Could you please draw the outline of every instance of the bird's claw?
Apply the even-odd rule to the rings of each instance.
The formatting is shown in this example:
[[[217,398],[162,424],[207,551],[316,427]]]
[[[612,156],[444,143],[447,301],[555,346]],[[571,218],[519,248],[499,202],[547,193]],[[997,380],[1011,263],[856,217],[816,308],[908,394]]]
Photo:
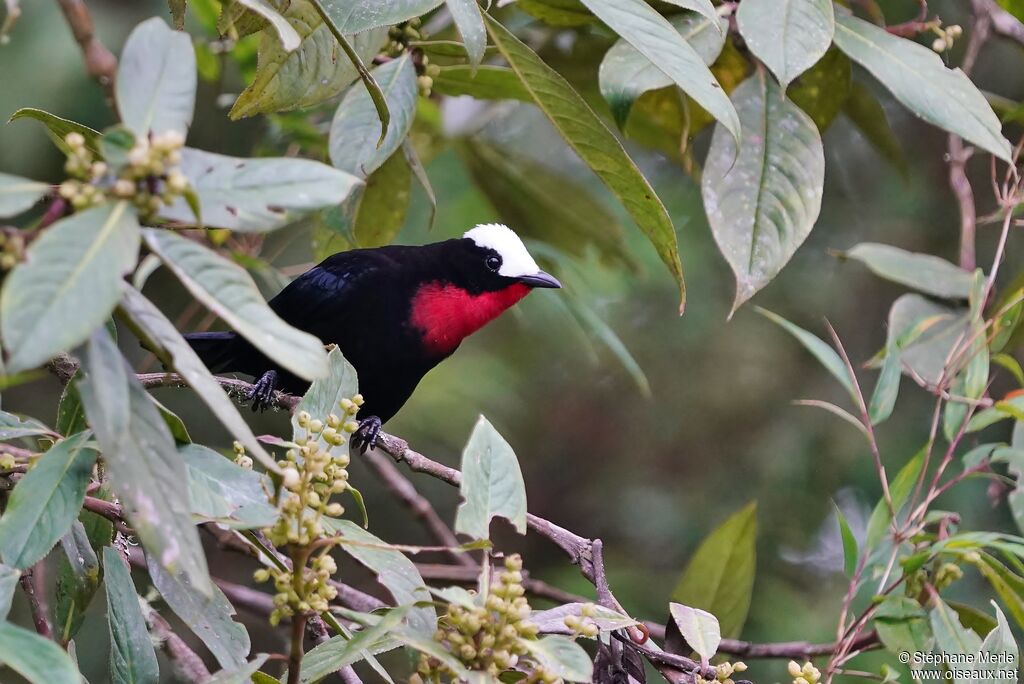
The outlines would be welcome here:
[[[273,405],[274,394],[277,383],[278,376],[277,372],[273,370],[269,370],[259,377],[246,396],[246,401],[252,401],[251,407],[253,412],[262,412],[269,408]]]
[[[381,431],[382,422],[378,416],[369,416],[359,421],[359,426],[352,435],[351,440],[351,445],[360,455],[364,455],[368,450],[376,447],[378,438]]]

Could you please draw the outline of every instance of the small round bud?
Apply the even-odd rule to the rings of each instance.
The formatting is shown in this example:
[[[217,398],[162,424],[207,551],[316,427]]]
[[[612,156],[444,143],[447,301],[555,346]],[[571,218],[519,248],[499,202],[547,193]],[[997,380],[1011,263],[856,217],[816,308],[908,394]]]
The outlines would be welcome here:
[[[261,583],[268,581],[270,577],[270,574],[268,570],[264,568],[260,568],[254,572],[253,577],[256,582]]]
[[[176,194],[182,194],[188,187],[188,180],[184,174],[179,171],[175,170],[169,173],[167,179],[167,188]]]
[[[940,37],[935,39],[932,44],[932,50],[938,53],[944,52],[948,46],[945,38]]]
[[[309,430],[315,433],[319,433],[324,429],[324,425],[322,421],[318,419],[313,419],[309,424]]]
[[[340,503],[334,502],[326,506],[325,512],[328,516],[335,517],[340,517],[344,512],[344,507]]]
[[[308,427],[311,417],[309,413],[305,411],[300,411],[297,418],[298,425],[301,427]]]
[[[85,139],[83,135],[77,132],[70,132],[65,137],[65,141],[70,148],[75,149],[83,147],[85,143]]]
[[[800,665],[794,661],[790,660],[787,666],[787,670],[790,675],[795,678],[801,676],[802,672],[802,669]]]
[[[741,661],[733,663],[733,671],[738,673],[742,673],[748,669],[747,665]]]
[[[289,467],[284,469],[282,476],[284,486],[289,489],[295,488],[300,483],[300,477],[298,472],[294,467]]]

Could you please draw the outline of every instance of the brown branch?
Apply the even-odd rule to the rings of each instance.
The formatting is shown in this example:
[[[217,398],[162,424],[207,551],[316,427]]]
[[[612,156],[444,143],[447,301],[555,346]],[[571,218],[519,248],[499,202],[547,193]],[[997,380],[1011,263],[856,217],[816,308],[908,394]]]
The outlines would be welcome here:
[[[424,580],[437,580],[448,581],[466,584],[472,584],[477,581],[480,569],[476,565],[469,567],[458,565],[432,564],[417,564],[417,568]],[[592,599],[567,592],[543,581],[530,578],[528,571],[524,570],[522,583],[525,590],[532,595],[561,603],[584,603],[592,601]]]
[[[209,680],[211,675],[202,660],[172,629],[167,621],[155,610],[149,610],[146,616],[147,622],[152,632],[160,642],[160,646],[170,660],[177,674],[186,681],[195,684],[200,684]]]
[[[86,496],[83,503],[83,508],[99,515],[105,518],[113,523],[118,532],[126,536],[131,536],[135,533],[125,522],[123,509],[120,504],[107,501],[96,497]]]
[[[188,384],[182,376],[176,373],[162,373],[143,373],[136,376],[142,385],[148,389],[164,387],[188,387]],[[247,400],[253,385],[245,381],[233,378],[215,376],[217,381],[230,397],[237,400]],[[279,391],[275,391],[272,403],[275,408],[291,411],[297,406],[301,398]]]
[[[30,610],[35,628],[38,634],[43,637],[49,639],[53,637],[52,629],[47,616],[47,612],[37,593],[34,579],[39,563],[23,571],[19,579],[20,584],[28,600]]]
[[[114,88],[117,66],[117,59],[96,36],[92,17],[83,0],[58,0],[59,5],[71,29],[73,35],[80,48],[88,75],[98,81],[103,88],[109,103],[113,106],[115,102],[115,92]]]
[[[803,641],[772,643],[757,643],[728,639],[723,639],[719,646],[719,652],[741,657],[752,658],[786,658],[798,660],[804,660],[833,653],[840,644],[836,643],[822,643],[816,644]],[[851,650],[864,651],[876,648],[881,645],[876,632],[872,631],[862,635],[852,643]]]
[[[1016,42],[1024,47],[1024,24],[992,0],[972,0],[973,8],[976,13],[985,13],[990,21],[992,33],[999,36]]]

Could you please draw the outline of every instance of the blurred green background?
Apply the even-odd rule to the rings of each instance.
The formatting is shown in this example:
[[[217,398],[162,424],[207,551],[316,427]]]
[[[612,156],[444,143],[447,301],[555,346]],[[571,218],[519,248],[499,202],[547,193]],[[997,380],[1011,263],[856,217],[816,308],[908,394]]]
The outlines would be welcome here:
[[[690,295],[685,315],[677,318],[674,286],[645,239],[627,224],[624,244],[636,270],[606,265],[592,253],[573,260],[572,292],[539,292],[464,344],[454,357],[429,375],[389,429],[432,458],[455,465],[477,414],[484,413],[514,447],[522,463],[531,511],[586,536],[603,538],[612,587],[632,614],[662,621],[678,575],[701,538],[748,501],[758,501],[757,580],[744,638],[759,641],[832,640],[844,588],[832,500],[856,509],[873,505],[880,493],[868,450],[855,430],[822,411],[790,405],[797,398],[849,401],[829,375],[790,337],[746,306],[726,320],[733,294],[732,276],[711,239],[695,181],[666,158],[626,143],[674,216]],[[753,301],[824,337],[824,318],[832,322],[855,362],[864,362],[884,343],[887,308],[902,290],[828,253],[871,240],[956,260],[958,213],[946,179],[946,135],[918,121],[879,92],[910,167],[906,178],[885,162],[843,117],[825,134],[826,184],[822,213],[814,232],[780,276]],[[24,106],[38,107],[101,129],[114,122],[98,86],[86,77],[77,48],[54,2],[26,3],[8,44],[0,47],[0,118]],[[439,202],[434,228],[427,231],[429,205],[418,187],[398,242],[416,244],[457,236],[476,223],[503,219],[475,186],[458,152],[448,148],[427,166]],[[220,93],[238,93],[243,83],[232,66],[216,84],[202,83],[190,145],[235,155],[284,150],[263,119],[230,123]],[[500,105],[486,134],[573,176],[620,217],[621,211],[531,107]],[[0,124],[0,171],[58,182],[63,159],[36,122]],[[894,473],[925,441],[932,402],[906,378],[896,413],[879,431],[885,465]],[[367,496],[372,531],[391,542],[432,543],[406,510],[386,495],[355,459],[352,480]],[[588,596],[592,590],[553,546],[532,536],[522,539],[505,529],[499,537],[502,549],[522,551],[531,574]],[[1017,101],[1024,99],[1024,71],[1019,50],[994,39],[984,50],[974,75],[981,88]],[[156,14],[166,17],[166,3],[90,1],[100,37],[116,53],[135,22]],[[556,66],[572,65],[572,81],[583,90],[596,91],[596,63],[610,39],[597,36],[549,43],[542,55]],[[1014,529],[1005,506],[991,507],[982,481],[971,481],[938,503],[963,514],[963,529]],[[559,298],[577,296],[604,319],[636,360],[649,382],[649,397],[607,346],[575,322]],[[49,377],[5,393],[4,408],[53,420],[59,386]],[[157,397],[184,418],[197,440],[228,444],[185,390],[160,390]],[[265,254],[280,252],[274,264],[283,267],[312,261],[308,227],[298,226],[269,239]],[[78,641],[85,672],[93,682],[105,680],[106,630],[86,630]],[[173,316],[189,304],[183,289],[160,271],[148,283],[146,292]],[[449,520],[459,499],[455,490],[426,478],[413,478]],[[211,551],[212,570],[220,576],[248,583],[250,561]],[[255,616],[242,614],[258,650],[280,650],[284,639]],[[982,214],[993,208],[986,161],[969,165]],[[966,21],[960,1],[930,3],[947,24]],[[258,433],[284,433],[285,414],[253,416]],[[756,681],[784,680],[783,664],[759,664],[750,673]],[[985,225],[979,235],[979,263],[989,264],[996,228]],[[917,3],[881,2],[892,22],[912,17]],[[1004,273],[1008,280],[1024,267],[1021,250],[1011,247]],[[343,568],[340,576],[377,592],[359,571]],[[971,574],[955,591],[980,592],[982,587]],[[141,362],[145,355],[123,334],[125,350]],[[875,372],[864,370],[859,377],[870,388]],[[700,151],[708,145],[706,130],[694,143]],[[947,57],[958,64],[962,44]]]

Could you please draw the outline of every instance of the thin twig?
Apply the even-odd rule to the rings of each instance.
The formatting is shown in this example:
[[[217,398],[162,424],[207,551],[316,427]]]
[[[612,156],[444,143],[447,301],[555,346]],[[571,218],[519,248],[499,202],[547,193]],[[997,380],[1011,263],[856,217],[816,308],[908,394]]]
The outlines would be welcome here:
[[[117,60],[96,36],[92,17],[83,0],[57,0],[76,41],[80,48],[88,75],[98,81],[103,88],[109,103],[113,106],[115,102],[115,82],[117,66]]]
[[[37,593],[34,578],[39,564],[23,571],[19,579],[20,584],[28,600],[30,610],[35,628],[38,634],[44,638],[51,639],[53,635],[47,614]]]
[[[171,661],[177,674],[184,680],[193,684],[201,684],[209,680],[211,676],[203,661],[172,629],[167,621],[155,610],[149,610],[145,616],[152,633],[159,641],[162,649]]]

